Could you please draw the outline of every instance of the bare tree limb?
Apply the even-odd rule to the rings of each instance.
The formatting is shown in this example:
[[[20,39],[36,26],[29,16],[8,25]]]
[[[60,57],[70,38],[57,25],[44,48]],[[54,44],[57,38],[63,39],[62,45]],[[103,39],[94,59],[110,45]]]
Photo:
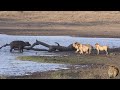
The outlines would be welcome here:
[[[50,45],[46,43],[36,40],[36,42],[32,45],[29,47],[27,47],[23,48],[29,50],[42,51],[46,51],[50,52],[55,51],[70,51],[74,50],[74,47],[73,49],[72,44],[67,47],[63,46],[60,46],[60,44],[56,42],[54,42],[58,45]],[[48,50],[44,49],[40,49],[34,48],[33,47],[37,45],[41,45],[44,46],[48,48]]]

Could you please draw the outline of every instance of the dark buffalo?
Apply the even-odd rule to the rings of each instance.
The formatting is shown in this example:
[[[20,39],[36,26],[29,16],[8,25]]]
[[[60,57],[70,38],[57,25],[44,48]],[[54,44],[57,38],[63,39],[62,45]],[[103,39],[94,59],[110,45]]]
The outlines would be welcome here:
[[[30,46],[32,45],[28,42],[20,41],[12,41],[10,44],[10,52],[12,52],[12,49],[16,50],[20,50],[20,52],[23,52],[24,47],[26,46]]]

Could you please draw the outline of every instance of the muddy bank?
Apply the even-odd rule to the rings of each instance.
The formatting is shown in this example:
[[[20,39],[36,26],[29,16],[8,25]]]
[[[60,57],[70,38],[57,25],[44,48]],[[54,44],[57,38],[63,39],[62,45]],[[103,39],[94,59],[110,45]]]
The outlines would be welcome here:
[[[111,37],[120,38],[120,12],[118,11],[21,11],[0,11],[0,32],[1,34],[18,35],[36,35],[41,36],[50,35],[48,36],[64,35],[74,36],[83,37]]]
[[[106,38],[120,38],[120,34],[119,30],[115,31],[117,30],[101,30],[97,29],[93,30],[87,30],[83,29],[79,30],[73,29],[74,30],[68,29],[70,30],[64,29],[0,29],[0,34],[15,35],[19,36],[21,35],[34,36],[32,35],[37,36],[69,36],[84,37],[91,37]]]
[[[119,54],[111,54],[107,56],[103,54],[97,55],[76,55],[71,52],[72,53],[63,52],[65,53],[58,53],[62,56],[47,57],[43,56],[37,56],[40,58],[46,60],[43,62],[49,62],[64,63],[68,63],[71,65],[67,66],[68,69],[63,70],[63,69],[56,71],[52,70],[43,72],[35,72],[28,76],[29,75],[12,77],[6,77],[10,79],[12,78],[13,79],[111,79],[108,76],[107,70],[108,72],[108,66],[111,65],[118,66],[116,67],[120,68],[120,64],[119,60],[120,56]],[[119,79],[120,77],[120,73],[118,76],[113,79]],[[39,62],[41,62],[40,60]]]
[[[36,72],[31,74],[33,75],[19,76],[7,77],[7,79],[86,79],[84,78],[88,79],[86,78],[90,79],[88,78],[95,79],[100,79],[104,78],[109,79],[107,75],[107,71],[108,67],[107,65],[99,64],[83,64],[79,65],[72,65],[67,67],[70,68],[66,70],[62,70],[54,71],[54,70],[42,72]],[[100,71],[100,69],[102,73],[104,72],[104,74],[103,74],[98,73],[98,71],[95,73],[94,73],[92,77],[88,77],[87,75],[87,78],[85,74],[89,73],[90,74],[91,74],[95,71],[98,70]]]
[[[18,76],[14,76],[4,77],[5,76],[0,77],[2,79],[111,79],[108,76],[107,72],[109,64],[110,65],[114,65],[118,67],[119,68],[120,68],[120,64],[119,60],[120,56],[119,53],[113,54],[111,54],[107,56],[103,54],[97,55],[81,55],[77,54],[77,55],[73,52],[57,52],[58,56],[51,56],[53,57],[47,56],[38,56],[39,58],[44,59],[48,62],[49,61],[53,62],[54,60],[57,63],[61,63],[61,62],[65,64],[65,63],[69,63],[69,65],[67,65],[66,69],[61,69],[56,71],[54,70],[50,70],[42,72],[36,71],[38,72],[32,72],[34,73],[29,72],[29,75]],[[113,79],[119,79],[120,77],[120,73],[118,76]]]

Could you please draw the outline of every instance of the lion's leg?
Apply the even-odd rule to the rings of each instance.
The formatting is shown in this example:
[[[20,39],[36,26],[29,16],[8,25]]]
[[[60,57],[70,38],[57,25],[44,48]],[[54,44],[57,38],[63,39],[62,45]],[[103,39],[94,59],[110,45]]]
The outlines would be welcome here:
[[[87,49],[86,54],[88,54],[88,50]]]
[[[106,55],[108,55],[108,51],[106,49],[105,52],[106,50]]]
[[[75,53],[76,53],[80,50],[78,48]]]
[[[89,49],[87,49],[86,52],[86,54],[89,54]]]
[[[88,50],[85,50],[85,54],[88,54],[89,53]]]
[[[97,56],[99,54],[99,50],[97,50]]]
[[[80,53],[83,54],[83,51]]]
[[[91,49],[89,49],[89,54],[91,54]]]
[[[83,54],[83,50],[80,50],[80,54]]]

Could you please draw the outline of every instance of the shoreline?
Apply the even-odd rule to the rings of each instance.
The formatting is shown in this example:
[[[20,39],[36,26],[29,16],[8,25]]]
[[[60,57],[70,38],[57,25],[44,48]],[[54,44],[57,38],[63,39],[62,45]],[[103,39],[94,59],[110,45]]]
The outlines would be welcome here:
[[[112,34],[105,33],[101,31],[98,31],[98,34],[97,31],[93,33],[91,33],[91,30],[87,31],[81,30],[55,30],[54,29],[52,30],[53,29],[49,30],[42,29],[44,30],[40,30],[36,29],[38,30],[34,29],[0,29],[0,34],[14,35],[18,35],[18,36],[22,35],[33,36],[68,36],[77,37],[81,37],[96,38],[120,38],[120,36],[118,32],[114,32],[113,34],[113,31],[111,32]]]

